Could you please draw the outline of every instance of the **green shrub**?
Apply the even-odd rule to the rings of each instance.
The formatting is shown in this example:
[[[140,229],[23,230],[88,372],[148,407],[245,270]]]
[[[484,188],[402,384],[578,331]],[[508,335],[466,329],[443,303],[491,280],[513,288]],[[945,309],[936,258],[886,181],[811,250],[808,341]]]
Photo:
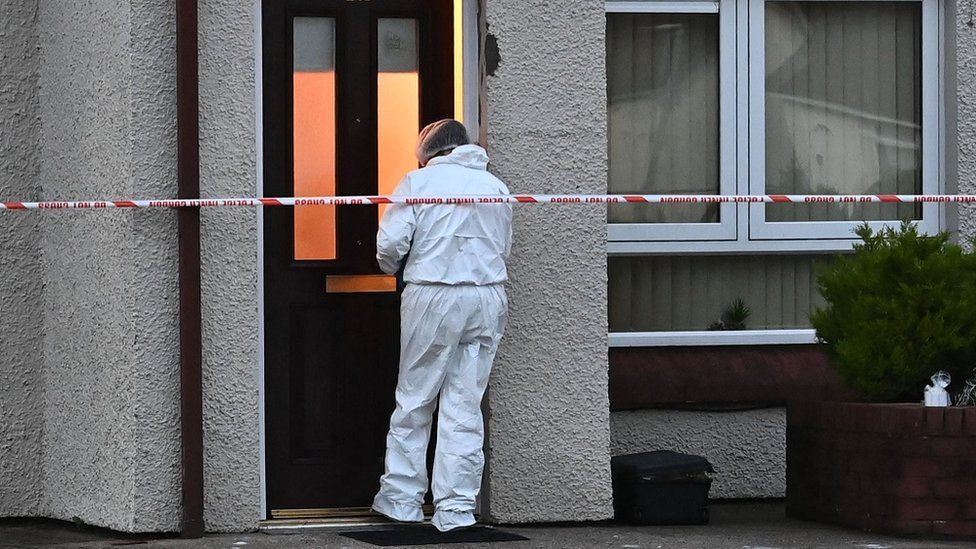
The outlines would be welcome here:
[[[868,397],[880,401],[919,401],[931,375],[941,369],[952,374],[954,387],[960,388],[976,364],[976,255],[950,242],[947,234],[922,236],[912,224],[904,223],[899,230],[891,228],[875,233],[865,225],[856,232],[863,241],[857,245],[855,253],[840,257],[821,270],[817,283],[828,306],[815,312],[812,321],[819,339],[826,343],[835,365],[848,384]]]

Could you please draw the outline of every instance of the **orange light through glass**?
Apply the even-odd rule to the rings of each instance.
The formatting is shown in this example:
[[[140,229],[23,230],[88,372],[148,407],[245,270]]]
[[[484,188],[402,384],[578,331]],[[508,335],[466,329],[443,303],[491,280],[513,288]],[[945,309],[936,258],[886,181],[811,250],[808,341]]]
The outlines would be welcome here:
[[[378,148],[379,170],[379,195],[391,195],[405,175],[419,166],[414,152],[419,131],[420,118],[419,107],[419,77],[417,73],[396,73],[391,72],[378,74],[378,113],[379,133]],[[385,206],[380,206],[380,218],[386,210]]]
[[[420,86],[417,65],[417,48],[416,21],[407,19],[379,19],[378,24],[379,51],[380,55],[377,85],[378,161],[378,191],[380,195],[392,194],[405,175],[419,167],[415,152],[420,123]],[[381,220],[385,212],[385,206],[380,206],[379,215]]]
[[[293,127],[294,147],[294,196],[334,196],[336,192],[336,116],[336,96],[335,73],[332,59],[322,59],[309,62],[308,46],[301,56],[298,50],[304,45],[298,41],[313,42],[323,37],[307,35],[325,30],[331,35],[335,21],[328,19],[296,18],[295,32],[296,52],[296,64],[293,75],[294,97]],[[336,213],[334,206],[303,206],[294,208],[295,260],[332,260],[337,258]]]

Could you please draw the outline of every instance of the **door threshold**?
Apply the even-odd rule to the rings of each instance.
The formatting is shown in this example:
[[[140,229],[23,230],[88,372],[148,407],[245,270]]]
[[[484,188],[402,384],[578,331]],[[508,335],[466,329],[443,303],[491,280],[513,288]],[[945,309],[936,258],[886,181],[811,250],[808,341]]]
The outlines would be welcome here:
[[[379,519],[375,517],[362,517],[356,518],[308,519],[283,519],[262,521],[259,525],[259,532],[270,535],[291,535],[313,531],[330,530],[340,528],[344,529],[368,527],[387,526],[394,523],[385,519]]]
[[[271,513],[274,518],[259,522],[259,531],[266,534],[274,534],[286,535],[318,530],[324,530],[340,528],[353,528],[387,526],[397,523],[382,516],[368,509],[356,509],[319,509],[275,511]],[[425,522],[429,521],[433,513],[433,506],[424,505]]]

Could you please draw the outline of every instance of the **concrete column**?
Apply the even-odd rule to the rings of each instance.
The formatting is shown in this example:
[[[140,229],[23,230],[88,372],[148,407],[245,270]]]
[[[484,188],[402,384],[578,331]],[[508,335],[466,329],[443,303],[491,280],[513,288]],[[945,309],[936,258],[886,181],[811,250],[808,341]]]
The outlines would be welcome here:
[[[178,367],[175,215],[170,211],[40,212],[44,291],[40,315],[44,326],[44,345],[43,514],[62,519],[78,517],[92,524],[124,531],[174,531],[179,525]],[[40,173],[45,199],[86,199],[173,195],[175,191],[175,118],[174,11],[168,0],[94,0],[86,3],[48,2],[39,3],[41,158]]]
[[[40,455],[43,420],[43,388],[41,376],[41,300],[42,278],[39,244],[39,217],[22,212],[2,212],[0,216],[0,319],[0,332],[3,350],[0,354],[0,447],[0,516],[34,516],[39,514],[41,479]],[[38,181],[40,123],[37,90],[39,62],[37,49],[36,2],[29,0],[1,0],[0,6],[0,158],[0,200],[33,200],[40,196]]]
[[[259,388],[261,381],[258,327],[258,278],[260,274],[258,251],[258,212],[252,209],[212,209],[201,212],[203,317],[205,452],[205,519],[207,531],[240,531],[255,528],[260,517]],[[200,87],[201,193],[203,197],[255,196],[257,188],[255,57],[261,46],[255,35],[255,3],[239,0],[210,0],[200,3]]]
[[[601,207],[517,207],[510,288],[510,323],[492,378],[489,406],[489,504],[491,519],[500,522],[589,521],[611,517],[607,335],[606,211]],[[487,79],[487,138],[493,171],[510,185],[513,192],[606,193],[607,148],[606,125],[605,24],[604,1],[487,0],[488,48],[497,42],[498,68]]]
[[[959,192],[965,194],[976,194],[976,0],[957,0],[946,9],[955,9],[955,94],[947,94],[950,98],[954,98],[956,117],[947,121],[948,124],[956,124],[956,140],[957,150],[948,152],[951,159],[954,151],[956,163],[955,168]],[[976,205],[966,205],[959,208],[959,227],[962,240],[976,238]]]

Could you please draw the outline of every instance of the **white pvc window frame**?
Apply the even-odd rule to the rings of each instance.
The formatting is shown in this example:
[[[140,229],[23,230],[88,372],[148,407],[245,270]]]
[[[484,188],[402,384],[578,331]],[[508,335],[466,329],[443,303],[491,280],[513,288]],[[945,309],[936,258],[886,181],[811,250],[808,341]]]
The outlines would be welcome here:
[[[922,71],[920,76],[922,92],[922,194],[939,194],[942,187],[940,183],[940,95],[940,20],[938,0],[861,0],[868,1],[920,3],[922,10],[921,41]],[[765,5],[767,0],[749,0],[749,76],[750,194],[766,194],[765,132],[766,128],[765,102]],[[851,240],[855,229],[864,222],[838,221],[787,222],[766,222],[767,206],[751,204],[749,208],[749,235],[752,240],[808,239],[813,240]],[[924,232],[935,233],[941,228],[940,204],[922,204],[922,218],[916,222]],[[900,220],[875,220],[867,223],[876,230],[900,224]],[[805,2],[831,1],[827,0],[801,0]]]
[[[720,104],[721,194],[764,194],[765,168],[764,0],[677,1],[659,0],[606,1],[606,13],[714,13],[717,8],[720,15],[720,82],[722,98]],[[765,222],[765,205],[751,204],[727,204],[721,211],[719,224],[608,224],[608,254],[613,255],[743,254],[788,253],[824,253],[850,251],[857,240],[852,230],[861,223],[841,222]],[[889,0],[919,2],[923,8],[922,37],[923,74],[922,104],[923,130],[922,173],[924,194],[937,194],[945,190],[943,102],[944,91],[943,50],[944,7],[936,0]],[[947,222],[945,205],[924,204],[922,219],[917,222],[924,231],[932,233],[944,228]],[[869,223],[875,228],[896,225],[901,221],[889,220]]]
[[[811,329],[785,329],[779,330],[714,331],[659,332],[611,333],[609,337],[609,346],[613,348],[646,347],[728,346],[779,345],[803,345],[816,343],[816,331]]]
[[[719,21],[719,194],[735,194],[736,139],[735,46],[735,0],[720,0],[716,1],[607,1],[606,14],[717,14]],[[616,223],[608,225],[608,240],[615,242],[661,242],[715,240],[735,240],[737,229],[737,208],[735,204],[720,204],[718,223]]]
[[[720,73],[722,125],[720,132],[722,193],[763,194],[765,187],[765,81],[764,46],[765,0],[676,1],[658,0],[607,1],[606,13],[713,13],[717,9],[720,14]],[[608,255],[738,255],[814,253],[823,254],[851,251],[857,241],[852,232],[857,222],[766,223],[764,205],[735,204],[731,215],[722,210],[721,221],[734,220],[735,226],[730,238],[714,237],[705,230],[689,235],[676,224],[646,225],[608,225]],[[942,98],[945,94],[944,55],[944,7],[936,0],[889,0],[921,2],[922,6],[922,55],[923,193],[937,194],[945,191],[945,110]],[[727,332],[697,331],[609,333],[610,347],[645,347],[812,344],[816,342],[815,329],[776,329]],[[945,205],[925,204],[919,225],[926,233],[945,229],[947,218]],[[894,225],[899,221],[878,221],[870,224],[876,229]],[[672,230],[672,238],[661,238]],[[733,182],[729,191],[727,177]],[[781,225],[798,225],[792,229]]]

